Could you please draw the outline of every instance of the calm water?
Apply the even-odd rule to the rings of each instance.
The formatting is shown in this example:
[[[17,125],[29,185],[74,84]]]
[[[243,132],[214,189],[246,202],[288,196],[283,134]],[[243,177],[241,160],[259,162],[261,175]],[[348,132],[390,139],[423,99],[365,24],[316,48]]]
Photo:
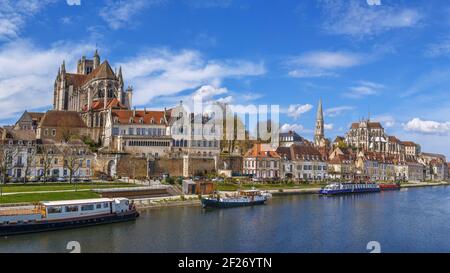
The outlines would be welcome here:
[[[434,187],[432,188],[410,189],[376,194],[330,197],[322,197],[314,195],[281,197],[273,198],[268,205],[262,206],[221,210],[205,211],[198,207],[165,208],[142,211],[141,216],[136,222],[123,223],[72,230],[0,238],[0,252],[68,252],[65,245],[70,241],[80,241],[82,252],[368,252],[365,247],[369,241],[378,241],[381,245],[381,252],[450,252],[450,187]]]

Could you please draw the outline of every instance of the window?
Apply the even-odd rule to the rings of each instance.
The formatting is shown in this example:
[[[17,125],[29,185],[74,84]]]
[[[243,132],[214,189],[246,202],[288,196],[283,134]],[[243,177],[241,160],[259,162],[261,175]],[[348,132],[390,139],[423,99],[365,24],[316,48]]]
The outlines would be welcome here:
[[[48,133],[48,129],[45,129],[44,131],[44,135],[46,135],[47,137]]]
[[[108,208],[109,207],[109,203],[103,203],[103,208]]]
[[[91,161],[88,159],[86,162],[86,167],[90,168],[91,164]]]
[[[96,209],[101,209],[102,208],[102,204],[100,203],[98,204],[96,204]]]
[[[62,211],[62,207],[48,207],[47,212],[49,214],[61,213]]]
[[[113,129],[112,127],[112,135],[115,135],[113,136],[119,135],[119,128],[114,127]]]
[[[56,129],[52,129],[52,136],[55,136],[56,134]]]
[[[92,204],[88,205],[82,205],[81,207],[81,211],[85,211],[94,210],[94,205]]]
[[[130,135],[134,135],[134,128],[129,128],[128,131],[129,136]]]
[[[79,208],[78,206],[66,206],[65,209],[66,212],[77,212]]]

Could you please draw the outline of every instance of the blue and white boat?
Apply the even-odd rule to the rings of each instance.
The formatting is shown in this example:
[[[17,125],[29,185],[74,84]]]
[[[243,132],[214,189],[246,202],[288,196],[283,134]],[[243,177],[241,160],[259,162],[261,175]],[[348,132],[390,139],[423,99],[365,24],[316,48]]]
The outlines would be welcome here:
[[[201,200],[203,208],[211,207],[218,208],[223,208],[238,207],[247,206],[260,205],[264,204],[272,196],[270,193],[257,190],[242,190],[244,191],[239,191],[236,195],[232,196],[226,196],[222,197],[219,195],[203,198]]]
[[[350,194],[355,193],[363,193],[380,192],[380,186],[376,183],[333,183],[326,186],[318,192],[321,193],[319,194],[326,195]]]

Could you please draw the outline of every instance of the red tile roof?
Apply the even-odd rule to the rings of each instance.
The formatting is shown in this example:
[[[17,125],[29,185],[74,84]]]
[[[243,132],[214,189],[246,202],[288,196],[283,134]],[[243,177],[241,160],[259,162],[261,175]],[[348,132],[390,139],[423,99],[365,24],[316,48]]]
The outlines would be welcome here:
[[[268,158],[280,158],[280,155],[275,151],[266,149],[264,144],[259,143],[253,145],[252,149],[249,150],[245,155],[245,157],[249,157]]]
[[[164,125],[165,123],[164,115],[164,111],[158,111],[138,110],[112,110],[113,119],[117,117],[117,121],[122,124],[130,124],[130,120],[132,119],[134,123],[141,123],[141,119],[143,124],[149,124]]]

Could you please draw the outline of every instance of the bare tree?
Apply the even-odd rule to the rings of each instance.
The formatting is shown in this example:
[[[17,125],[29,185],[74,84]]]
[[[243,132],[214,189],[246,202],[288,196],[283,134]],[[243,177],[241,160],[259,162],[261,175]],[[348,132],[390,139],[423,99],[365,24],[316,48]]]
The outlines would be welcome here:
[[[33,169],[36,169],[36,156],[37,150],[35,145],[30,146],[27,147],[27,153],[26,164],[24,168],[25,180],[27,176],[30,176]]]
[[[2,185],[6,183],[7,174],[8,170],[12,167],[13,159],[17,154],[18,153],[18,149],[12,144],[4,143],[0,143],[0,185]],[[0,186],[0,197],[2,194],[2,189]]]
[[[69,178],[69,182],[72,183],[73,176],[75,175],[82,166],[85,159],[84,153],[84,149],[78,146],[71,145],[67,143],[65,143],[61,145],[60,150],[63,156],[64,168],[66,168],[68,171]]]
[[[47,178],[47,174],[52,167],[54,163],[54,159],[57,152],[57,148],[52,144],[41,144],[37,146],[37,153],[39,160],[41,168],[42,166],[43,172],[44,182],[46,182]]]

